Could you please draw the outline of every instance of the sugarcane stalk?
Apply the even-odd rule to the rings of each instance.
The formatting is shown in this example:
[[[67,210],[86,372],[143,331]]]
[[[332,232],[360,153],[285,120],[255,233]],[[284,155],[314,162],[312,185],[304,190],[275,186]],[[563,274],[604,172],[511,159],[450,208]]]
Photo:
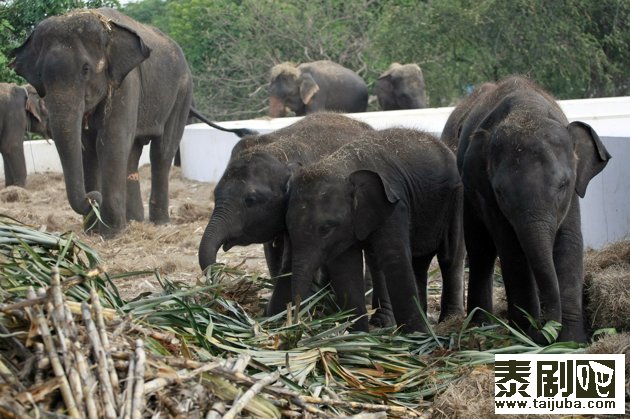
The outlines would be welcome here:
[[[222,418],[224,413],[225,413],[225,404],[221,401],[216,401],[211,408],[207,413],[205,419],[220,419]]]
[[[98,365],[97,371],[103,395],[103,401],[106,417],[114,419],[116,417],[115,408],[115,401],[108,371],[107,370],[107,363],[103,348],[101,344],[99,335],[95,325],[92,319],[90,309],[87,303],[83,302],[82,305],[82,311],[84,324],[87,330],[89,339],[92,346],[93,353]]]
[[[88,419],[94,419],[98,418],[98,411],[93,396],[96,389],[96,385],[94,377],[89,368],[86,360],[81,350],[80,344],[76,341],[75,341],[72,348],[76,361],[77,368],[81,380],[82,392],[84,398]]]
[[[213,363],[203,364],[198,368],[197,368],[192,371],[184,370],[177,371],[174,377],[159,377],[145,383],[144,388],[145,394],[151,394],[175,382],[184,382],[194,378],[203,373],[212,371],[219,365],[218,361]]]
[[[93,287],[91,290],[91,301],[97,328],[101,341],[106,359],[108,369],[114,397],[117,406],[120,406],[120,388],[118,376],[114,367],[114,363],[110,353],[110,346],[105,323],[103,316],[103,311],[98,294]]]
[[[135,364],[135,358],[132,357],[129,362],[125,388],[122,399],[121,407],[122,411],[119,417],[124,419],[128,419],[131,417],[133,397],[134,382]]]
[[[57,353],[46,319],[40,306],[35,306],[35,313],[40,332],[52,366],[54,374],[58,380],[63,399],[69,416],[80,419],[81,415],[79,412],[62,365]],[[34,298],[35,294],[32,287],[29,287],[28,294],[29,298]]]
[[[144,389],[144,383],[145,385],[144,376],[146,356],[144,349],[143,340],[139,339],[136,342],[136,368],[135,370],[133,398],[131,415],[131,419],[140,419],[145,406]]]
[[[250,401],[266,387],[274,383],[278,380],[280,375],[278,371],[276,371],[273,373],[268,375],[256,383],[247,390],[244,394],[234,401],[233,405],[223,417],[223,419],[232,419],[236,417],[246,406]]]

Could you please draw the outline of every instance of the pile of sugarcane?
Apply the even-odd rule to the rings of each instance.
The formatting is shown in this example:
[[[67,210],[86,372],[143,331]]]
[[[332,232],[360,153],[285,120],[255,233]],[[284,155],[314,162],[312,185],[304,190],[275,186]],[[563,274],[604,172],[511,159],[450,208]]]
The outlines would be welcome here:
[[[576,345],[568,343],[540,347],[498,318],[495,327],[467,328],[467,319],[456,330],[438,336],[435,332],[405,336],[390,328],[349,335],[349,314],[327,309],[335,302],[325,288],[296,308],[270,318],[254,318],[233,298],[235,286],[256,291],[268,283],[220,266],[210,272],[205,283],[192,287],[155,274],[164,292],[129,301],[122,299],[114,285],[118,278],[107,274],[97,253],[71,235],[55,235],[38,231],[6,218],[0,219],[0,417],[44,417],[52,414],[76,417],[152,417],[161,414],[168,417],[282,417],[307,416],[322,417],[359,415],[397,417],[431,416],[432,398],[478,365],[492,364],[496,352],[572,352],[582,350]]]

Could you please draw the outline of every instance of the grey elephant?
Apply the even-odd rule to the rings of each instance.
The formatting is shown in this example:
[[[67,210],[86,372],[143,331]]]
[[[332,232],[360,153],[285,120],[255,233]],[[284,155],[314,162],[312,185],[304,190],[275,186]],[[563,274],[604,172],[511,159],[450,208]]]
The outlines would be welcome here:
[[[23,142],[26,131],[39,134],[49,138],[47,109],[42,98],[38,96],[33,87],[29,85],[20,86],[13,83],[0,83],[0,149],[3,159],[5,178],[5,186],[15,185],[25,187],[27,174]]]
[[[271,276],[276,277],[290,272],[290,245],[286,237],[285,218],[288,184],[293,172],[314,162],[334,152],[341,146],[353,140],[363,132],[374,130],[367,124],[339,114],[323,112],[307,116],[290,126],[268,134],[243,137],[235,147],[227,167],[214,191],[215,207],[199,245],[199,263],[202,270],[215,263],[218,250],[222,247],[227,250],[236,245],[264,244],[265,254]],[[290,276],[278,278],[267,308],[267,314],[275,314],[285,309],[287,302],[291,301],[291,285]],[[384,319],[389,313],[382,313]]]
[[[424,77],[421,68],[416,64],[406,64],[392,63],[388,69],[380,75],[375,84],[375,92],[381,109],[386,111],[391,110],[414,109],[426,108],[427,104],[427,100]]]
[[[177,44],[157,29],[140,23],[113,9],[102,8],[90,10],[77,10],[61,16],[49,17],[38,24],[26,41],[12,52],[14,59],[11,64],[17,73],[30,82],[45,99],[49,111],[51,133],[61,160],[69,203],[75,212],[85,215],[91,211],[91,202],[99,203],[102,222],[97,227],[107,238],[119,232],[126,226],[127,220],[144,220],[144,211],[139,187],[138,163],[144,145],[151,143],[151,193],[149,203],[149,219],[159,225],[169,221],[168,202],[168,181],[170,168],[178,147],[189,114],[199,117],[192,108],[192,76],[182,51]]]
[[[269,88],[269,116],[273,118],[285,116],[288,109],[299,116],[325,110],[350,113],[357,112],[363,112],[367,109],[368,95],[368,89],[364,80],[355,72],[332,61],[324,60],[306,63],[296,66],[290,63],[278,64],[271,69],[271,80]]]
[[[361,251],[366,251],[373,256],[376,270],[383,274],[396,322],[405,332],[426,331],[427,327],[420,312],[427,309],[427,271],[433,257],[437,255],[443,279],[443,288],[440,318],[463,313],[463,268],[464,248],[462,222],[462,186],[454,156],[437,138],[420,131],[398,128],[366,134],[327,157],[297,172],[292,182],[286,217],[286,223],[292,246],[292,300],[303,300],[310,295],[314,273],[322,267],[326,269],[340,305],[356,314],[355,330],[367,330],[368,322],[364,315]]]
[[[544,326],[549,320],[562,324],[558,340],[583,342],[587,340],[583,320],[582,299],[583,277],[583,245],[581,227],[579,197],[583,197],[590,179],[604,169],[610,156],[595,131],[583,122],[569,122],[553,97],[532,82],[522,77],[509,77],[479,95],[464,118],[460,134],[457,159],[464,186],[465,196],[464,212],[465,238],[469,261],[468,312],[478,307],[492,311],[492,277],[496,256],[500,258],[508,302],[509,318],[538,342],[545,343],[545,337],[536,327],[532,327],[523,312],[527,312]],[[480,323],[485,317],[478,311],[475,320]]]

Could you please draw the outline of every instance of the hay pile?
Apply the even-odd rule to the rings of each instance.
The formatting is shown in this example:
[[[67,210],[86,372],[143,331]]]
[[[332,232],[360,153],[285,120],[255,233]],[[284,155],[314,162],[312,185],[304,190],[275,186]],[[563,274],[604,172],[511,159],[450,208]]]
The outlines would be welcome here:
[[[590,251],[585,254],[585,309],[589,326],[594,330],[612,327],[619,331],[630,331],[630,239],[609,245],[600,251]]]

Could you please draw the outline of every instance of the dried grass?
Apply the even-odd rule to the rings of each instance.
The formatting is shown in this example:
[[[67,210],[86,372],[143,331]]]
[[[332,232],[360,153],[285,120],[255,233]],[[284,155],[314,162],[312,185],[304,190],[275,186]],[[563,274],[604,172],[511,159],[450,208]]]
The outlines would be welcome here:
[[[620,331],[630,331],[630,239],[612,244],[599,251],[590,251],[585,254],[585,310],[589,325],[594,330],[613,327]]]
[[[25,189],[21,187],[17,186],[8,186],[0,191],[0,202],[30,202],[30,193]]]

